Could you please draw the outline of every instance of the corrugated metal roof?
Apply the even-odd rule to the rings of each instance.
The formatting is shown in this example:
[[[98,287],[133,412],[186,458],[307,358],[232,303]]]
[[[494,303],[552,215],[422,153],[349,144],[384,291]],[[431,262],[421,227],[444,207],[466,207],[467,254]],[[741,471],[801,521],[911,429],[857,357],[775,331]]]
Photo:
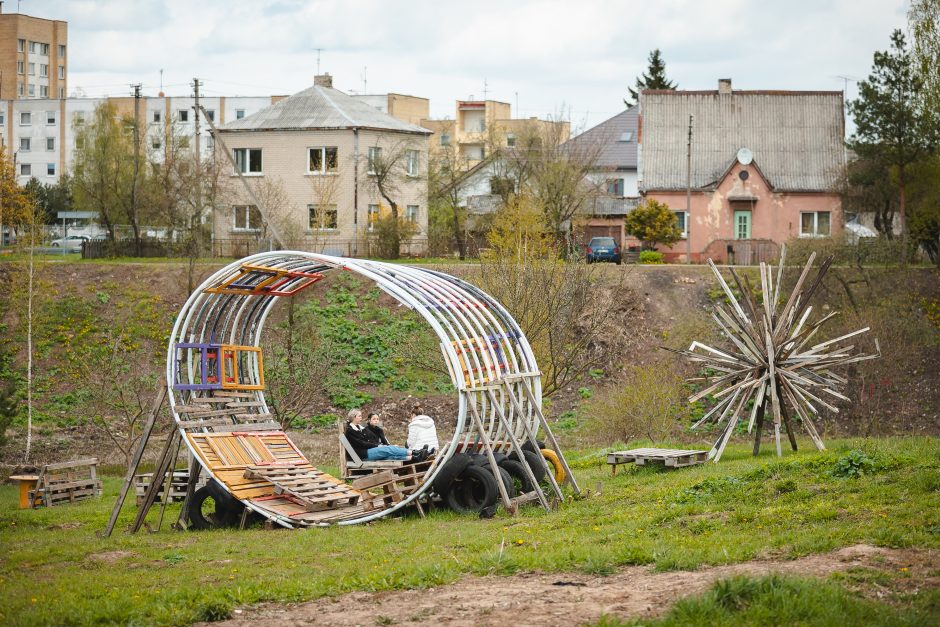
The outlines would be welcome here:
[[[229,122],[219,128],[223,131],[297,130],[364,128],[428,135],[433,134],[429,130],[404,122],[384,113],[364,102],[335,89],[317,85],[297,93],[251,115]]]
[[[753,151],[754,161],[774,188],[781,191],[825,191],[833,188],[843,162],[844,120],[842,92],[733,92],[729,94],[710,92],[641,92],[640,185],[643,191],[686,188],[686,158],[689,114],[694,115],[692,154],[692,188],[713,187],[734,161],[739,149],[745,147]]]
[[[637,169],[637,141],[638,107],[634,106],[624,111],[569,140],[565,145],[584,146],[592,146],[596,143],[599,147],[596,163],[597,169],[632,170]],[[629,140],[623,141],[625,132],[630,134]]]

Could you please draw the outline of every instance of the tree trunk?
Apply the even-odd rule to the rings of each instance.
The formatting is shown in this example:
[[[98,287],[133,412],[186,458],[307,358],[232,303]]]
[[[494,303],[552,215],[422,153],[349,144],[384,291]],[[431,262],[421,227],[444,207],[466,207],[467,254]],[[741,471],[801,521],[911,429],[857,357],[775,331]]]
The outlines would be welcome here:
[[[908,245],[908,230],[906,216],[905,169],[903,165],[899,167],[899,213],[901,224],[901,243],[902,247],[901,256],[901,264],[905,267],[908,263],[908,258],[909,254]]]
[[[458,250],[460,260],[464,260],[466,256],[466,245],[460,225],[459,216],[459,207],[454,204],[452,206],[453,219],[454,235]]]

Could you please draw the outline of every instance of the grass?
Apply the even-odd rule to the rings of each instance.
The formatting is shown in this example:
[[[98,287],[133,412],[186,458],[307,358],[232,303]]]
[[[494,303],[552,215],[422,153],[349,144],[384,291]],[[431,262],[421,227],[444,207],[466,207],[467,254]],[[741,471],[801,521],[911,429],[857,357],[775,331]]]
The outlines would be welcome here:
[[[104,527],[120,483],[118,477],[106,477],[104,499],[49,510],[17,510],[15,488],[0,487],[0,624],[129,623],[182,624],[225,617],[237,606],[264,601],[298,601],[347,592],[434,587],[470,574],[506,575],[521,571],[578,571],[603,575],[629,564],[649,564],[662,571],[770,557],[793,558],[862,542],[889,547],[940,547],[940,441],[924,438],[832,441],[830,452],[806,450],[777,459],[770,451],[751,459],[747,443],[730,445],[722,462],[673,471],[626,467],[612,478],[601,451],[570,453],[581,488],[602,486],[601,496],[568,501],[552,514],[531,507],[518,516],[480,520],[434,510],[426,520],[411,517],[368,525],[296,531],[218,531],[186,533],[168,530],[99,540],[94,532]],[[769,607],[779,593],[756,586],[749,608]],[[742,614],[728,622],[760,622],[760,614]],[[128,505],[117,528],[128,525],[135,511]],[[674,623],[697,624],[677,614]],[[166,519],[175,520],[176,508],[169,507]],[[846,468],[861,468],[861,473],[845,473]]]

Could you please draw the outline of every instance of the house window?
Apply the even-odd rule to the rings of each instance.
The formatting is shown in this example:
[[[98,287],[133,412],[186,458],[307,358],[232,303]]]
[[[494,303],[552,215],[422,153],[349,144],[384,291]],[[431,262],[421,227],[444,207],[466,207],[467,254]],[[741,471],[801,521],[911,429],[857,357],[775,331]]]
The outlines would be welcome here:
[[[152,141],[152,148],[156,150],[156,149],[160,149],[162,144],[159,138],[154,138]]]
[[[206,116],[209,120],[214,122],[215,120],[215,111],[211,109],[206,109]]]
[[[624,193],[624,180],[619,178],[617,179],[608,179],[606,184],[607,194],[618,197],[623,197]]]
[[[31,139],[24,137],[20,139],[20,145],[19,150],[22,152],[27,152],[31,150]]]
[[[311,230],[336,230],[338,225],[338,218],[337,209],[335,204],[323,205],[314,205],[308,205],[308,228]]]
[[[48,65],[46,64],[40,64],[39,69],[40,67],[40,77],[48,77]]]
[[[419,207],[418,205],[407,205],[405,213],[405,219],[410,222],[417,222],[418,213]]]
[[[408,176],[418,176],[419,160],[419,154],[417,150],[407,150],[405,155],[406,157],[406,172]]]
[[[734,211],[734,239],[751,239],[751,211],[745,210]]]
[[[65,95],[65,91],[63,87],[60,87],[58,91],[58,95],[60,99],[64,99]]]
[[[54,111],[47,111],[46,114],[47,121],[46,122],[47,125],[55,125],[56,123],[56,112]]]
[[[261,215],[256,206],[252,205],[234,205],[233,210],[234,216],[233,231],[260,231],[262,223]]]
[[[682,237],[685,238],[688,236],[688,230],[687,226],[688,220],[688,213],[684,211],[673,211],[677,219],[677,223],[678,227],[682,234]]]
[[[29,52],[33,54],[36,54],[38,50],[38,42],[32,41],[29,44]]]
[[[56,167],[55,163],[48,163],[47,166],[47,175],[50,176],[54,176],[56,173]]]
[[[17,48],[18,52],[23,52],[25,51],[25,47],[26,41],[25,39],[18,39],[17,42]]]
[[[188,117],[189,111],[185,109],[181,110],[178,110],[178,121],[181,122],[188,122]]]
[[[5,113],[1,108],[0,110],[0,125],[3,125],[5,122]]]
[[[236,167],[236,171],[245,174],[262,174],[262,150],[259,148],[238,148],[233,150]]]
[[[514,135],[515,134],[509,133],[506,137],[506,142],[508,147],[514,147],[516,144],[516,139]]]
[[[31,62],[28,65],[29,75],[34,76],[35,76],[36,72],[36,64]]]
[[[61,79],[65,79],[65,70],[64,66],[60,65],[59,67],[58,65],[58,78]]]
[[[40,97],[45,98],[49,97],[48,96],[48,86],[44,85],[40,85]]]
[[[443,146],[450,146],[451,142],[451,138],[450,135],[446,134],[442,134],[440,138],[440,145]]]
[[[368,231],[373,232],[376,224],[379,218],[380,213],[379,209],[379,205],[375,204],[370,204],[368,207]]]
[[[51,137],[47,138],[46,137],[46,141],[47,151],[54,151],[55,149],[55,138]]]
[[[58,45],[58,53],[59,57],[64,57],[66,53],[66,47],[67,46],[59,44],[61,45]]]
[[[21,75],[24,74],[24,62],[22,61],[17,61],[17,73]]]
[[[633,133],[631,131],[627,131],[622,133],[618,141],[626,143],[631,141]]]
[[[800,216],[801,218],[800,237],[828,237],[831,233],[831,216],[830,212],[801,212]]]
[[[76,125],[80,125],[84,124],[84,112],[80,111],[74,113],[74,124]]]
[[[317,147],[308,149],[308,174],[319,174],[336,172],[338,161],[338,148],[334,146],[332,147]]]
[[[152,122],[157,123],[161,122],[161,112],[159,111],[154,111],[152,115]]]
[[[48,56],[49,52],[49,44],[45,43],[41,43],[40,46],[40,54],[43,55]]]
[[[376,174],[376,167],[380,165],[382,154],[382,148],[373,146],[368,148],[368,174]]]
[[[24,94],[24,85],[21,81],[18,84],[18,94],[21,98]]]
[[[235,112],[235,118],[237,119],[241,119],[245,117],[245,110],[243,109],[236,109]]]
[[[31,164],[25,163],[20,163],[20,176],[31,176]]]
[[[20,125],[31,125],[31,112],[20,112]]]
[[[34,84],[30,84],[29,86],[28,84],[28,93],[29,97],[34,97],[35,95],[35,86]]]

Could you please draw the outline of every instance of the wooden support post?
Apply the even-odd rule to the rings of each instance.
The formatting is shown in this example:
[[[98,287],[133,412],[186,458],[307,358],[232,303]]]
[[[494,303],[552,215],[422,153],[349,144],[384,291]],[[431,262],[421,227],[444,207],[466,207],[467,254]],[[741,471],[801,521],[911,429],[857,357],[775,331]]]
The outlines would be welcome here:
[[[542,412],[540,405],[535,398],[528,379],[523,379],[523,388],[539,420],[541,427],[544,431],[549,444],[558,457],[566,473],[566,481],[568,481],[576,495],[580,495],[581,491],[561,449]]]
[[[492,472],[496,481],[499,493],[504,506],[507,512],[514,516],[515,509],[510,501],[500,470],[495,460],[490,439],[485,430],[477,409],[476,404],[469,397],[467,401],[471,409],[471,413],[476,427],[481,437]]]
[[[527,422],[524,418],[520,421],[523,426],[530,444],[541,461],[543,468],[556,496],[560,501],[564,502],[564,497],[560,487],[554,477],[554,468],[549,466],[548,462],[540,453],[535,435],[529,427]],[[507,393],[516,411],[519,412],[520,416],[524,416],[524,411],[521,403],[513,391],[510,382],[504,382]]]
[[[178,459],[179,453],[182,443],[182,438],[177,437],[176,447],[169,466],[164,487],[164,493],[159,516],[157,524],[156,531],[160,531],[166,508],[170,498],[174,476],[176,460]]]
[[[189,457],[189,476],[186,493],[182,502],[180,513],[174,528],[185,530],[188,526],[187,506],[195,491],[195,487],[198,483],[199,477],[202,467],[191,454]]]
[[[149,414],[148,419],[141,434],[137,450],[128,468],[121,490],[113,508],[105,530],[98,534],[102,537],[110,537],[136,473],[143,455],[157,417],[166,397],[167,389],[165,382],[160,381],[156,397]]]
[[[136,533],[143,525],[150,508],[151,508],[162,485],[167,468],[172,466],[171,453],[178,448],[178,441],[180,437],[180,432],[174,425],[172,430],[168,436],[167,441],[160,457],[152,479],[144,499],[137,513],[135,520],[130,529],[130,533]]]
[[[494,408],[502,426],[514,450],[520,461],[524,462],[525,458],[521,445],[511,430],[511,426],[501,406],[498,402],[492,389],[487,389],[486,391]],[[534,475],[533,471],[527,463],[521,464],[536,492],[540,503],[546,511],[550,511],[550,505],[546,497]],[[496,482],[501,483],[501,478]]]
[[[766,404],[766,401],[763,401],[757,411],[756,417],[755,434],[753,452],[754,457],[758,456],[760,447],[764,421]]]
[[[798,450],[794,430],[791,426],[784,402],[784,396],[779,388],[779,383],[778,388],[777,396],[781,404],[781,416],[791,447],[794,452]]]

